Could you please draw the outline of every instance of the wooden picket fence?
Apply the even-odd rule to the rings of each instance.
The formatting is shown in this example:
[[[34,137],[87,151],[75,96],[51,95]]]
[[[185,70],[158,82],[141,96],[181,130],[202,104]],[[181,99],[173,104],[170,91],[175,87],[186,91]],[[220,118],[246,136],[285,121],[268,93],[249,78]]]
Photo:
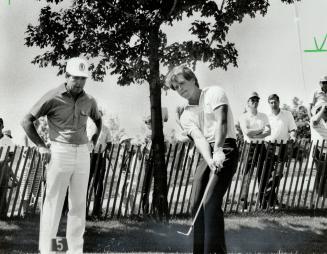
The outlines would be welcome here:
[[[325,202],[327,191],[326,183],[327,174],[326,169],[327,153],[318,153],[317,149],[327,148],[327,142],[320,144],[307,141],[299,141],[295,144],[287,143],[283,146],[273,143],[260,144],[256,143],[239,143],[239,163],[231,184],[224,198],[223,208],[226,213],[235,212],[247,213],[265,210],[300,209],[314,210],[319,209],[326,209]],[[134,146],[126,147],[122,145],[113,144],[110,149],[106,149],[103,154],[92,153],[90,157],[97,156],[96,168],[99,164],[100,155],[105,158],[104,173],[102,177],[103,191],[99,193],[99,186],[95,181],[95,176],[91,180],[87,196],[87,214],[92,216],[95,200],[100,204],[102,218],[143,216],[152,210],[153,173],[151,165],[151,151],[145,147]],[[0,165],[0,181],[1,185],[0,202],[0,214],[3,219],[39,214],[44,181],[43,172],[46,167],[42,161],[40,155],[34,148],[16,146],[11,157],[8,149],[0,148],[0,155],[6,159]],[[166,159],[168,193],[168,209],[171,216],[189,215],[191,211],[191,203],[190,196],[192,189],[193,175],[200,158],[198,153],[191,143],[179,143],[167,146]],[[317,154],[317,158],[321,161],[321,169],[317,170],[312,154]],[[261,168],[253,162],[257,160],[263,163]],[[10,170],[14,173],[11,177],[5,173]],[[260,197],[265,197],[266,206]],[[96,170],[97,174],[101,171]]]

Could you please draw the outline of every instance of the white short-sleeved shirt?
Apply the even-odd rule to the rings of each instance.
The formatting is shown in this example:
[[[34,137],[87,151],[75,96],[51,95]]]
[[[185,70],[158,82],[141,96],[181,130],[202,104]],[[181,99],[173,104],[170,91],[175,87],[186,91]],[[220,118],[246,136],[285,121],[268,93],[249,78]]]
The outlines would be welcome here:
[[[229,103],[228,99],[224,90],[216,85],[211,87],[207,87],[202,90],[199,101],[199,105],[187,105],[184,111],[181,116],[180,121],[183,128],[186,132],[190,135],[192,131],[196,128],[200,129],[206,139],[210,143],[215,142],[215,131],[217,126],[217,122],[215,116],[214,110],[218,108],[219,106],[224,105],[228,105],[227,122],[227,133],[226,138],[236,138],[236,133],[235,129],[233,115]]]
[[[250,142],[259,142],[264,140],[264,138],[251,138],[245,134],[247,129],[261,129],[268,125],[269,125],[269,123],[267,115],[263,113],[258,112],[256,115],[254,115],[249,112],[242,114],[239,120],[240,122],[240,126],[244,135],[244,137],[245,141]]]
[[[324,139],[325,141],[326,139],[324,146],[326,149],[327,145],[327,123],[322,119],[315,125],[314,126],[313,121],[311,118],[310,122],[311,140],[313,141],[313,145],[315,145],[318,139],[318,145],[321,146]]]
[[[9,152],[14,152],[14,148],[15,146],[12,140],[12,139],[5,135],[4,134],[2,138],[0,138],[0,147],[3,147],[2,153],[1,154],[0,161],[3,161],[5,158],[8,147],[10,147],[9,150]]]
[[[279,114],[276,115],[272,113],[268,115],[268,118],[271,129],[271,135],[265,138],[268,141],[274,142],[281,143],[282,139],[285,144],[289,138],[289,134],[292,130],[296,130],[297,128],[295,121],[290,111],[284,110],[281,109],[279,113]]]

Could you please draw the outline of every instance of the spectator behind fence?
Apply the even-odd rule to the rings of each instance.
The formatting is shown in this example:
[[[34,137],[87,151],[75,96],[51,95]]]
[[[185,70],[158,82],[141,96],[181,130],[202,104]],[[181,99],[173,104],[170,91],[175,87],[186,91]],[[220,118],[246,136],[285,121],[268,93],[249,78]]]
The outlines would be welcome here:
[[[313,109],[318,102],[320,103],[323,102],[327,102],[327,76],[323,76],[319,81],[320,89],[315,91],[311,102],[309,105],[309,109],[308,113],[310,117],[311,116],[316,115],[316,113]]]
[[[267,115],[257,111],[259,103],[260,98],[257,92],[253,92],[249,94],[247,102],[247,109],[245,113],[240,117],[240,126],[246,142],[251,144],[245,144],[245,159],[247,163],[243,172],[243,183],[241,195],[241,200],[244,201],[244,208],[247,209],[248,195],[251,173],[250,171],[251,167],[257,166],[257,170],[261,173],[264,162],[266,151],[264,143],[262,143],[267,136],[270,135],[270,127]],[[261,175],[258,173],[258,181],[260,184],[260,179]]]
[[[312,110],[314,114],[310,120],[311,134],[311,138],[315,147],[318,140],[318,147],[313,148],[314,153],[313,156],[316,167],[317,173],[316,171],[315,190],[316,194],[320,197],[325,196],[326,198],[326,178],[327,180],[326,164],[327,156],[326,158],[327,148],[327,102],[319,101],[316,105]],[[325,140],[324,146],[322,148],[323,140]]]
[[[14,174],[10,168],[10,165],[9,165],[13,158],[14,154],[13,155],[14,149],[14,143],[11,141],[13,140],[3,133],[4,124],[2,118],[0,118],[0,147],[2,147],[2,150],[0,158],[0,219],[2,219],[6,218],[6,212],[8,203],[7,196],[7,191],[10,186],[9,181],[11,181],[14,186],[17,182],[16,177],[15,179]],[[7,153],[8,148],[9,149],[9,153],[7,155]]]
[[[41,175],[42,173],[40,169],[41,168],[37,169],[38,161],[36,155],[33,160],[33,154],[35,150],[35,145],[25,134],[24,139],[24,147],[30,147],[31,149],[27,159],[27,164],[24,171],[23,175],[22,184],[20,190],[20,194],[22,195],[23,205],[22,204],[23,212],[23,217],[31,213],[32,213],[38,192],[39,184],[41,180]],[[45,117],[41,117],[34,122],[35,129],[45,143],[47,147],[50,147],[50,142],[47,121]],[[26,160],[26,154],[27,150],[25,150],[24,156]],[[32,184],[35,179],[34,185]],[[25,194],[23,193],[25,189]]]
[[[90,153],[93,147],[93,155],[91,152],[91,158],[90,173],[88,183],[88,196],[93,190],[94,194],[94,203],[92,213],[92,218],[101,218],[102,214],[101,200],[104,186],[103,187],[104,176],[105,178],[106,165],[105,150],[110,148],[112,139],[109,128],[102,122],[102,128],[99,136],[98,141],[95,147],[92,146],[94,142],[95,134],[92,135],[90,141],[91,146],[90,147]],[[99,109],[99,114],[103,117],[104,113],[104,109]]]
[[[194,223],[193,246],[193,253],[226,253],[225,235],[224,228],[224,219],[223,212],[221,208],[224,196],[231,182],[237,166],[238,150],[236,143],[236,137],[233,116],[226,93],[223,89],[217,86],[212,86],[200,89],[198,81],[196,76],[191,69],[184,65],[180,65],[172,69],[166,76],[166,85],[177,92],[180,96],[187,100],[188,104],[182,114],[180,119],[181,125],[188,135],[190,135],[194,141],[195,145],[202,155],[197,168],[195,172],[192,191],[192,213],[194,217],[198,209],[200,211],[197,218]],[[208,185],[207,196],[203,196]],[[202,198],[204,198],[203,206],[200,206]],[[213,179],[208,187],[209,179]]]
[[[85,59],[77,58],[73,58],[67,61],[66,70],[66,82],[46,93],[32,108],[22,121],[22,125],[28,136],[37,146],[45,161],[49,160],[51,154],[51,159],[46,177],[46,194],[44,202],[40,225],[40,234],[39,247],[41,254],[51,252],[51,240],[56,238],[64,200],[67,189],[69,187],[69,211],[67,221],[67,233],[68,253],[83,253],[83,237],[85,229],[86,194],[90,167],[90,159],[87,145],[88,141],[86,130],[86,123],[88,116],[94,121],[97,127],[97,135],[100,133],[102,120],[95,99],[84,91],[86,80],[88,76],[88,64]],[[37,119],[42,116],[47,116],[49,127],[49,132],[51,143],[51,150],[47,148],[45,143],[37,132],[33,123]],[[97,136],[94,141],[96,144]]]
[[[268,102],[272,112],[268,116],[269,122],[271,129],[271,135],[266,138],[266,140],[271,142],[268,152],[267,162],[265,168],[262,170],[266,173],[261,177],[262,181],[262,187],[259,191],[259,198],[264,209],[268,204],[269,199],[270,201],[269,206],[273,206],[279,204],[277,197],[279,186],[280,181],[283,176],[282,170],[283,169],[279,170],[278,164],[282,165],[286,158],[288,153],[287,148],[287,143],[290,138],[292,144],[296,139],[296,133],[297,127],[294,119],[290,111],[284,110],[280,108],[280,102],[278,94],[273,94],[268,97]],[[280,155],[278,162],[277,159],[278,155]],[[274,144],[276,141],[276,149]],[[275,174],[275,179],[272,178]],[[275,172],[273,171],[278,170]]]

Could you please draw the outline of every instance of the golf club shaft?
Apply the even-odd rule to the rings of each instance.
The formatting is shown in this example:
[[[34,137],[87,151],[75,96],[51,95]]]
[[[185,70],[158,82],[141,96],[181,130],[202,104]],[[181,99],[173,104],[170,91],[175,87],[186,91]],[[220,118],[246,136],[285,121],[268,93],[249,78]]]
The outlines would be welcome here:
[[[194,218],[192,222],[192,226],[193,226],[203,205],[203,204],[208,192],[213,180],[216,175],[215,173],[212,173],[210,177],[209,181],[207,185],[201,201],[199,205],[196,213]]]

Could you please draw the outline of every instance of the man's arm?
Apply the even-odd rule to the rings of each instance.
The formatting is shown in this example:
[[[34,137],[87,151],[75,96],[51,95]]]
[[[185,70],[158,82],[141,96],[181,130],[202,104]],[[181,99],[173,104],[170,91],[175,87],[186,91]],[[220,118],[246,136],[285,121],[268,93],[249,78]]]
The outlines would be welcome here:
[[[297,140],[296,139],[297,130],[297,126],[294,119],[293,114],[292,116],[291,112],[289,112],[290,122],[289,128],[290,138],[293,141]]]
[[[325,106],[322,106],[318,113],[311,118],[313,122],[314,125],[317,125],[320,121],[321,120],[323,115],[326,108]]]
[[[218,149],[223,147],[227,133],[227,121],[228,105],[226,104],[220,106],[214,110],[215,116],[217,123],[217,124],[215,132],[215,138],[214,151],[218,150]]]
[[[25,131],[27,135],[34,144],[38,147],[48,148],[47,147],[45,143],[42,139],[37,132],[35,127],[33,123],[37,119],[30,113],[26,115],[25,116],[21,122],[21,125]]]
[[[212,159],[212,156],[211,149],[210,145],[206,139],[198,128],[193,128],[190,134],[190,135],[193,139],[194,143],[196,147],[202,155],[204,159],[207,163],[211,170],[216,170],[216,167]]]
[[[269,124],[267,125],[266,125],[264,130],[261,134],[255,135],[255,138],[264,138],[270,135],[271,133],[271,128]]]
[[[95,146],[98,140],[102,127],[102,119],[100,116],[100,118],[96,120],[92,119],[95,124],[97,128],[96,132],[95,133],[92,137],[92,141],[94,146]]]

